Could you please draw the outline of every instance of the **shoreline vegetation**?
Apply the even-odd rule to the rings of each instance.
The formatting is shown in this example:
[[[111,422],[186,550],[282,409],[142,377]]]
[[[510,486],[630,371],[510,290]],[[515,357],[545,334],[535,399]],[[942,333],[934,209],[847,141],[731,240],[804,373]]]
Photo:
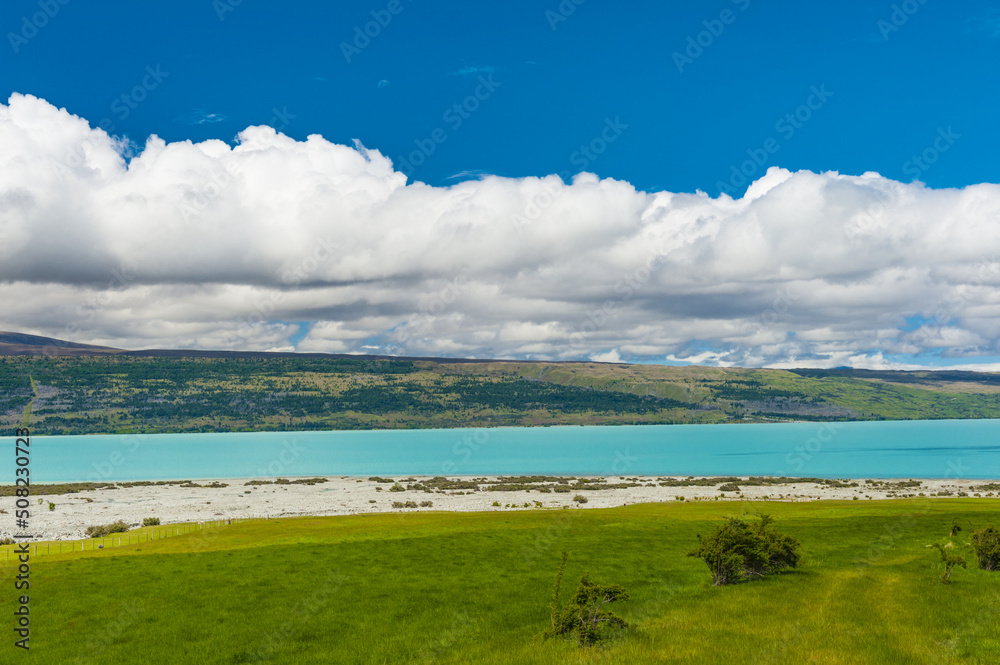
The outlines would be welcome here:
[[[154,519],[164,525],[237,519],[370,514],[374,513],[540,511],[604,508],[649,503],[861,501],[896,499],[1000,498],[1000,481],[944,479],[843,479],[743,476],[400,476],[386,477],[322,476],[235,479],[42,484],[32,486],[32,504],[37,503],[32,524],[36,540],[64,540],[85,538],[88,529],[120,522],[134,529]],[[14,485],[1,485],[0,496],[13,495]],[[14,535],[0,530],[0,541]]]
[[[172,355],[0,356],[0,422],[11,428],[27,417],[36,433],[51,435],[504,427],[527,427],[553,425],[610,425],[748,423],[1000,418],[1000,374],[958,371],[784,370],[562,362],[395,360],[364,357],[215,357],[206,352],[176,352]]]

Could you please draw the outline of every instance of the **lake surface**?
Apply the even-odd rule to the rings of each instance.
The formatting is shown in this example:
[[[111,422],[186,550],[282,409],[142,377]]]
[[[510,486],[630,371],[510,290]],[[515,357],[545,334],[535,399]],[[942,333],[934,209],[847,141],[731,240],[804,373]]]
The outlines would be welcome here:
[[[32,482],[112,481],[327,475],[482,475],[505,474],[597,475],[775,475],[857,478],[1000,478],[1000,419],[875,422],[512,428],[478,429],[64,436],[33,436],[30,443]],[[14,482],[14,437],[3,437],[0,483]]]

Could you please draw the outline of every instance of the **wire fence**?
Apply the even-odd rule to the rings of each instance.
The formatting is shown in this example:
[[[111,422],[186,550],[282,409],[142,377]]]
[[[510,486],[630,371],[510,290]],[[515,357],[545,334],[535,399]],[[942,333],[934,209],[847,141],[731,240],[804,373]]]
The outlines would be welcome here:
[[[225,520],[144,527],[120,533],[114,533],[99,537],[72,540],[26,541],[29,547],[28,551],[32,558],[52,555],[88,552],[134,545],[195,533],[206,529],[222,527],[240,522],[254,521],[252,518],[231,518]],[[0,565],[17,565],[23,543],[0,545]]]

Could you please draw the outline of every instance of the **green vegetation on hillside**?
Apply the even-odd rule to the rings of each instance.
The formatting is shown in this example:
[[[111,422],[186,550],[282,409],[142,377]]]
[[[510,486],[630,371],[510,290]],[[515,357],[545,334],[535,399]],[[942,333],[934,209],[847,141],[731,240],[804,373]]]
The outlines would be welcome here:
[[[797,568],[734,585],[716,588],[702,561],[683,555],[704,534],[741,512],[741,504],[708,502],[648,504],[609,509],[471,513],[399,513],[254,521],[196,530],[190,534],[109,549],[41,556],[31,562],[32,657],[47,663],[99,662],[310,665],[332,663],[539,664],[562,663],[730,663],[886,665],[996,665],[1000,658],[1000,572],[955,568],[948,585],[938,583],[942,565],[926,546],[946,536],[957,521],[970,533],[995,521],[1000,502],[988,498],[859,502],[770,503],[746,508],[774,515],[782,531],[802,544]],[[572,552],[565,579],[574,587],[582,572],[629,591],[612,609],[628,626],[608,634],[597,648],[581,649],[572,640],[541,637],[551,626],[552,581],[563,551]],[[0,561],[5,586],[17,569]]]
[[[464,427],[607,424],[770,422],[790,420],[838,420],[980,418],[1000,417],[1000,376],[965,372],[869,372],[842,370],[825,372],[585,363],[447,362],[301,357],[227,358],[201,357],[150,357],[116,355],[91,357],[0,356],[0,416],[6,425],[18,424],[27,413],[37,433],[56,434]]]

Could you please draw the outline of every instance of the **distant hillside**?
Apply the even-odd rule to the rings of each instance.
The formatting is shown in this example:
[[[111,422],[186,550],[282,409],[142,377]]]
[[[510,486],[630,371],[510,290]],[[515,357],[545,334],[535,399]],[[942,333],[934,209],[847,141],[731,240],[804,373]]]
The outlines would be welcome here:
[[[64,342],[58,347],[45,337],[3,337],[5,344],[67,350],[67,354],[22,354],[0,357],[0,420],[9,428],[28,414],[38,434],[313,430],[320,429],[437,428],[461,427],[874,420],[964,418],[1000,418],[1000,374],[967,372],[878,372],[859,370],[781,370],[564,362],[386,358],[342,355],[183,351],[123,351]]]
[[[120,352],[123,350],[112,348],[78,343],[46,337],[7,331],[0,331],[0,355],[43,355],[66,356],[101,355]]]

